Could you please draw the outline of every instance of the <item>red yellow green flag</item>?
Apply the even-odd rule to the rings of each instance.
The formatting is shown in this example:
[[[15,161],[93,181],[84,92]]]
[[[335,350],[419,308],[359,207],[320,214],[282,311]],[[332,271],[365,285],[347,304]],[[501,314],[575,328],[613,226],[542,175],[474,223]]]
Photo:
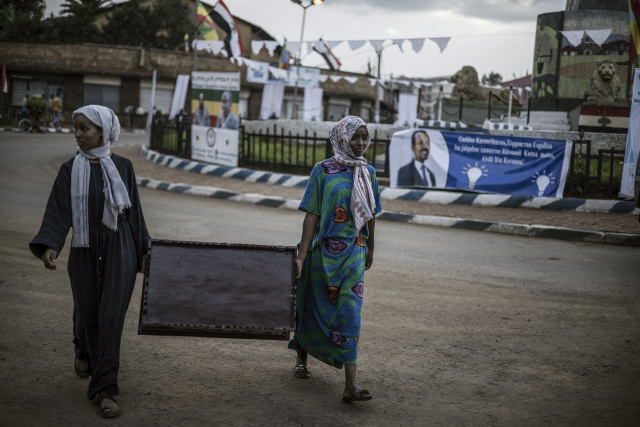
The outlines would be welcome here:
[[[197,20],[199,32],[203,36],[204,40],[217,40],[219,39],[212,20],[203,5],[199,3],[197,10]]]

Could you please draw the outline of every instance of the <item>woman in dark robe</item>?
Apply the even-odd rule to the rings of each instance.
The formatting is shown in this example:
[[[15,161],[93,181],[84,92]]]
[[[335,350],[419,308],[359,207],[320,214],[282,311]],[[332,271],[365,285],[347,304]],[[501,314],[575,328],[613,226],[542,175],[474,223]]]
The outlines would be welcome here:
[[[100,406],[98,414],[107,418],[119,416],[121,412],[114,397],[119,394],[117,379],[118,375],[121,337],[126,313],[134,287],[137,272],[141,271],[149,237],[140,203],[134,170],[130,160],[110,152],[110,143],[117,140],[120,130],[118,118],[110,108],[90,104],[75,111],[73,117],[78,153],[61,166],[49,197],[40,230],[29,246],[34,255],[43,260],[45,268],[56,270],[56,259],[62,250],[69,230],[74,228],[67,267],[74,301],[73,329],[75,352],[75,373],[82,378],[91,377],[87,393],[88,399],[95,399]]]

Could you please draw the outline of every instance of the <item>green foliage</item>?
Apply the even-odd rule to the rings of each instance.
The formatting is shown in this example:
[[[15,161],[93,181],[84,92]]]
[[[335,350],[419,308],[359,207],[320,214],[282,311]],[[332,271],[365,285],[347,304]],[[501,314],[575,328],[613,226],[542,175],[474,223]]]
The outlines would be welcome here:
[[[32,96],[30,100],[28,101],[26,106],[31,117],[37,122],[40,120],[47,110],[47,102],[39,96]]]
[[[93,23],[94,16],[107,2],[107,0],[68,0],[62,4],[61,12],[61,16],[53,20],[52,29],[55,40],[71,43],[99,43],[103,40],[97,26]]]
[[[149,47],[153,46],[155,35],[152,27],[154,26],[151,19],[152,15],[150,9],[146,7],[142,7],[139,0],[132,0],[121,5],[114,10],[107,23],[102,29],[104,36],[104,42],[108,44]]]
[[[141,6],[139,0],[131,0],[115,9],[108,22],[103,28],[104,43],[112,44],[167,49],[177,49],[182,46],[185,33],[190,32],[192,23],[189,17],[189,11],[182,2],[166,0],[160,0],[151,8]]]
[[[9,3],[5,2],[0,2],[0,40],[33,41],[46,41],[50,35],[50,29],[43,22],[44,12],[46,8],[45,0],[14,0]]]
[[[491,71],[488,75],[483,74],[482,78],[481,79],[481,83],[484,85],[495,85],[501,83],[503,79],[502,75],[496,72]]]

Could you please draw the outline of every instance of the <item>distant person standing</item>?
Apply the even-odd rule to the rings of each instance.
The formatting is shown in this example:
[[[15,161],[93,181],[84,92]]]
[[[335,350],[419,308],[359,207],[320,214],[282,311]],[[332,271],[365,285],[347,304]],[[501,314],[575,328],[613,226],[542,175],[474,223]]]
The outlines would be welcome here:
[[[54,118],[51,124],[52,127],[60,128],[61,126],[61,120],[60,122],[62,108],[61,105],[61,101],[58,93],[54,99],[53,97],[52,106],[53,111],[54,115]]]
[[[199,126],[203,126],[210,127],[210,119],[209,112],[207,108],[204,104],[204,94],[201,92],[199,95],[199,105],[196,109],[194,116],[194,120],[193,124]]]
[[[232,99],[232,95],[230,91],[226,91],[222,94],[221,101],[221,114],[217,118],[216,124],[216,128],[228,129],[237,130],[239,127],[239,119],[235,116],[231,110],[232,105],[233,101]]]

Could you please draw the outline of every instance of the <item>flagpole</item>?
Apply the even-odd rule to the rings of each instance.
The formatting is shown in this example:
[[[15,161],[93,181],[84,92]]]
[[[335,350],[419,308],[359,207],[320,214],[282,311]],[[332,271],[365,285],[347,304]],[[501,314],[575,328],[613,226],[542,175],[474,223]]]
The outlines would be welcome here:
[[[197,70],[197,48],[193,48],[193,42],[197,41],[197,36],[198,28],[200,24],[198,21],[198,9],[199,1],[197,0],[195,2],[195,19],[196,25],[194,29],[194,35],[192,43],[193,57],[194,57],[193,66],[193,71],[196,72]]]
[[[314,0],[306,6],[302,5],[302,0],[290,0],[303,8],[303,14],[302,25],[301,30],[300,43],[298,47],[297,60],[296,73],[294,90],[293,103],[293,118],[294,120],[298,118],[297,109],[297,100],[298,88],[299,72],[301,65],[301,50],[303,39],[304,29],[306,17],[306,9],[316,4],[322,4],[323,0]]]

